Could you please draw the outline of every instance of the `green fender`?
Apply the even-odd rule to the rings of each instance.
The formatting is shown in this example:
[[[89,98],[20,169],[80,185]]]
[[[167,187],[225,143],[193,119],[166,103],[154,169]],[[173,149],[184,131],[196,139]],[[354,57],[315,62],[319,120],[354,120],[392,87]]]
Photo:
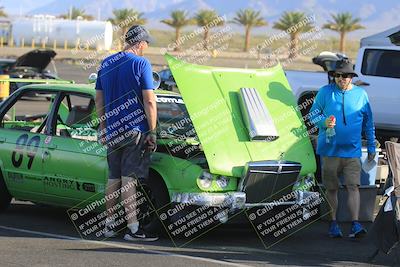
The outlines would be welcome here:
[[[156,171],[163,179],[167,187],[170,194],[170,196],[172,192],[200,192],[202,191],[198,188],[196,180],[203,173],[203,169],[199,166],[190,162],[190,161],[181,159],[167,154],[155,152],[151,155],[152,162],[150,168]]]

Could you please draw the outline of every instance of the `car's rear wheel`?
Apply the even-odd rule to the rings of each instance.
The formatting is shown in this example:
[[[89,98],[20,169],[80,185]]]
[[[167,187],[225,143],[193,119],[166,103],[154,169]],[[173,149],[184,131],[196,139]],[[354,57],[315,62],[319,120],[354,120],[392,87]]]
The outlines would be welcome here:
[[[1,212],[7,209],[11,203],[12,197],[9,192],[4,181],[2,174],[0,172],[0,212]]]
[[[151,233],[155,233],[159,234],[164,232],[163,222],[164,224],[168,223],[167,220],[161,221],[159,215],[167,210],[169,206],[170,202],[168,190],[162,178],[155,171],[150,171],[149,177],[142,189],[144,191],[147,201],[140,206],[140,212],[139,218],[141,227],[146,231]]]
[[[315,98],[317,94],[317,92],[315,91],[311,91],[300,97],[298,101],[298,105],[302,106],[301,112],[304,122],[305,125],[309,134],[313,145],[314,151],[316,150],[316,146],[318,133],[318,128],[312,123],[311,122],[309,115],[308,115],[312,107]],[[318,182],[321,182],[320,178],[321,176],[320,159],[319,155],[316,155],[317,167],[316,176],[318,180]]]

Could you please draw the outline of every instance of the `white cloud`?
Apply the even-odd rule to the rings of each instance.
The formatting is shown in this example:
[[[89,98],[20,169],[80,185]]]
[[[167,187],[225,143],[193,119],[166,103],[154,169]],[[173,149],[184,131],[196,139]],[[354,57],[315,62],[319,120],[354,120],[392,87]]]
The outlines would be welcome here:
[[[376,12],[376,8],[375,5],[368,3],[370,4],[363,4],[360,9],[359,13],[359,17],[363,19],[365,19],[369,17]]]
[[[326,20],[331,18],[331,14],[336,12],[336,10],[329,9],[324,6],[325,5],[319,4],[318,4],[316,0],[303,0],[301,4],[303,8],[300,9],[300,11],[304,12],[308,15],[315,15],[316,21],[316,25],[321,25],[326,22]]]
[[[375,19],[362,24],[367,28],[364,30],[358,32],[362,33],[362,37],[368,36],[373,34],[378,33],[396,26],[400,24],[400,5],[398,5],[391,8],[387,11],[383,12]]]
[[[316,0],[303,0],[302,5],[304,7],[308,9],[312,8],[316,6],[317,2]]]
[[[256,10],[260,11],[262,16],[270,17],[274,16],[279,15],[279,10],[273,8],[262,0],[253,0],[249,2],[249,7],[253,8]]]

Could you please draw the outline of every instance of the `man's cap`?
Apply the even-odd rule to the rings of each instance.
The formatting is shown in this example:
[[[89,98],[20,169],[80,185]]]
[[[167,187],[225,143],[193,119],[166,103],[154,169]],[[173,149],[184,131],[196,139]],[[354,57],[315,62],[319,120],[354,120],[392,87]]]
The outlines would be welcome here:
[[[352,74],[356,77],[358,77],[357,73],[354,70],[354,65],[348,60],[339,60],[341,61],[337,61],[334,69],[328,72],[331,76],[336,73],[347,74]]]
[[[134,25],[126,32],[125,37],[125,42],[130,45],[132,45],[136,43],[141,41],[145,41],[149,43],[153,43],[155,41],[154,40],[149,33],[143,26],[139,25]]]

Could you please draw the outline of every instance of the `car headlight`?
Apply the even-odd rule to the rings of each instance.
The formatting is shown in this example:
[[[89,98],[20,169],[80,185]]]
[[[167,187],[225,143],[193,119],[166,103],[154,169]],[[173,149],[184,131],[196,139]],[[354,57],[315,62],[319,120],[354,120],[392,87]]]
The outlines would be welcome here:
[[[222,176],[220,176],[218,177],[216,182],[218,186],[222,189],[226,188],[229,184],[229,180],[230,181],[228,177]]]
[[[212,183],[212,175],[209,173],[204,171],[198,179],[198,182],[201,188],[204,189],[209,189],[211,187]]]

